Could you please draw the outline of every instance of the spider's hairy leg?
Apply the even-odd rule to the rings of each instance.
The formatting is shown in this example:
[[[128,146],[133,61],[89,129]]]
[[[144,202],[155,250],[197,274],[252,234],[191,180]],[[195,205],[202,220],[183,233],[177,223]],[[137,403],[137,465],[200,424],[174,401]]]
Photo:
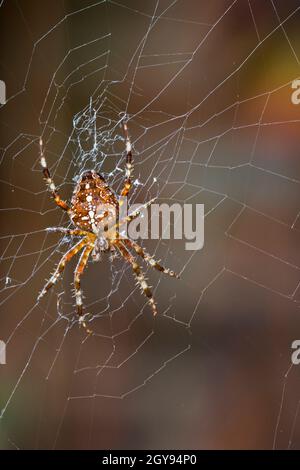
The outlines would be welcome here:
[[[151,267],[172,277],[178,278],[179,280],[180,276],[178,275],[172,270],[161,265],[149,254],[139,245],[134,241],[130,239],[123,239],[123,243],[127,245],[130,248],[134,249],[135,252],[144,259],[146,263],[148,263]]]
[[[70,211],[70,209],[67,203],[63,200],[61,198],[57,190],[54,182],[49,171],[45,157],[43,147],[43,141],[41,137],[39,141],[40,153],[40,162],[42,169],[45,181],[46,181],[48,188],[52,195],[56,204],[62,209],[68,212]]]
[[[87,244],[88,240],[85,238],[79,242],[66,253],[61,259],[55,271],[40,293],[37,300],[39,301],[48,291],[52,286],[56,284],[57,281],[61,275],[64,270],[66,265],[73,257],[75,255]]]
[[[148,285],[140,266],[136,262],[134,258],[124,245],[119,239],[115,243],[121,254],[125,259],[127,261],[131,264],[133,270],[136,278],[142,290],[149,300],[149,303],[152,309],[153,315],[157,315],[157,310],[155,302],[152,293],[151,289]]]
[[[156,199],[157,198],[153,198],[147,202],[143,204],[137,209],[127,216],[126,220],[129,221],[130,221],[141,215],[141,210],[145,209],[151,205]]]
[[[77,311],[79,318],[79,323],[84,327],[88,334],[91,334],[92,332],[87,326],[83,313],[83,305],[82,298],[81,283],[80,279],[83,272],[87,264],[90,254],[94,247],[94,244],[88,244],[85,248],[81,255],[75,271],[74,278],[74,282],[75,292]]]
[[[112,228],[116,228],[120,227],[126,222],[130,222],[141,215],[141,209],[144,209],[151,205],[156,199],[157,198],[154,198],[144,204],[141,205],[138,209],[134,211],[130,214],[120,219]]]
[[[126,160],[125,179],[124,186],[122,191],[121,192],[121,196],[125,197],[126,196],[127,196],[131,189],[132,185],[132,174],[133,170],[132,155],[132,146],[130,137],[128,129],[127,122],[123,122],[123,127],[125,136],[126,146]]]
[[[88,236],[89,234],[89,232],[83,230],[77,229],[70,229],[62,227],[49,227],[45,229],[48,232],[61,233],[72,236]]]

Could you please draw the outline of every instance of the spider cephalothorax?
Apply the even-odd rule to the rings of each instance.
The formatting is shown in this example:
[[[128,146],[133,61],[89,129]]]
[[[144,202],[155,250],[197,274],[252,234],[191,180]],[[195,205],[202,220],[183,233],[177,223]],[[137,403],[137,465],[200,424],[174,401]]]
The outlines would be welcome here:
[[[45,180],[56,203],[59,207],[66,211],[76,228],[72,229],[61,227],[55,227],[48,230],[64,233],[73,236],[81,237],[80,241],[76,244],[63,256],[51,278],[46,284],[40,294],[40,300],[57,281],[61,275],[67,262],[81,250],[81,255],[74,274],[74,282],[77,310],[79,321],[85,328],[87,332],[92,333],[87,326],[83,313],[82,294],[80,286],[80,278],[91,254],[93,260],[99,260],[102,252],[118,251],[127,262],[131,265],[137,281],[148,300],[154,315],[158,312],[150,289],[140,267],[131,253],[131,249],[152,267],[173,277],[178,277],[174,272],[162,266],[156,261],[134,241],[120,236],[119,229],[122,223],[119,219],[119,205],[117,196],[107,183],[104,177],[92,169],[82,173],[74,190],[70,205],[61,199],[48,169],[43,150],[43,142],[41,137],[40,142],[40,160]],[[126,142],[126,170],[124,187],[119,195],[126,198],[132,186],[132,157],[131,144],[126,123],[123,123]],[[138,210],[126,217],[127,222],[140,215]]]

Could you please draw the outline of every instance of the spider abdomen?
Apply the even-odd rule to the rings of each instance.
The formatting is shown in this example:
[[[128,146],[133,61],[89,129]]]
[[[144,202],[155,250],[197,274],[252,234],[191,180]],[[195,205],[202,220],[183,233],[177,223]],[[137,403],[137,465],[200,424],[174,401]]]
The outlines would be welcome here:
[[[108,185],[103,177],[98,173],[92,170],[88,170],[82,174],[75,188],[71,202],[71,208],[70,215],[71,219],[75,225],[82,229],[98,233],[98,227],[105,215],[107,219],[116,218],[118,203],[115,195]]]

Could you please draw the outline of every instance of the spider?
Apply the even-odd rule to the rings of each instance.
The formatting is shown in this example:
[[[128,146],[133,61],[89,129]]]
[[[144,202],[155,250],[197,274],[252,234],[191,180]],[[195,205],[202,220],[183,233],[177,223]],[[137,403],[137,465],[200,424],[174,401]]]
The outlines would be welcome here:
[[[67,213],[73,224],[76,228],[72,229],[61,227],[53,227],[46,230],[57,232],[81,238],[82,239],[63,255],[50,279],[43,288],[38,297],[38,301],[53,287],[61,276],[67,263],[81,250],[81,254],[74,275],[74,283],[77,312],[79,319],[79,324],[83,326],[88,334],[93,332],[87,327],[86,316],[83,312],[83,308],[81,284],[81,277],[91,254],[94,260],[100,260],[100,253],[118,252],[131,266],[136,279],[146,297],[152,309],[153,315],[157,315],[157,307],[151,289],[146,280],[142,270],[131,251],[142,258],[151,267],[172,277],[180,278],[175,272],[161,265],[140,246],[136,242],[129,238],[120,237],[118,228],[121,224],[121,220],[117,224],[114,238],[106,237],[100,225],[112,217],[118,221],[119,205],[117,196],[107,183],[104,177],[94,170],[87,170],[82,173],[74,190],[70,205],[61,198],[49,171],[43,149],[43,141],[41,137],[39,142],[40,154],[40,163],[47,186],[57,206]],[[126,161],[124,185],[120,195],[127,198],[132,186],[132,175],[133,171],[132,148],[127,123],[123,121],[123,127],[126,145]],[[126,217],[126,221],[131,221],[141,213],[136,211]],[[144,205],[145,207],[153,201]]]

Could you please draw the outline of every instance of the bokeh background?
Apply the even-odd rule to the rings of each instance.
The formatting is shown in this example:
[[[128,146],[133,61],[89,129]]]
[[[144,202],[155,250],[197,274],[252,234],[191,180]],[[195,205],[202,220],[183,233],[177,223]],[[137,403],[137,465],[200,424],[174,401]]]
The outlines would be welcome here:
[[[291,343],[300,337],[299,304],[300,284],[300,185],[299,131],[300,105],[291,103],[292,81],[300,77],[300,0],[152,0],[62,1],[0,1],[0,77],[7,85],[7,103],[0,108],[1,252],[1,301],[0,338],[7,343],[7,365],[0,365],[0,446],[4,449],[166,449],[300,449],[300,366],[291,365]],[[51,201],[42,179],[38,161],[38,138],[43,135],[47,160],[63,196],[70,199],[75,177],[88,167],[102,172],[116,191],[122,186],[124,151],[119,119],[127,113],[135,154],[135,186],[131,202],[143,202],[156,195],[159,202],[205,204],[205,247],[199,252],[185,252],[183,240],[144,240],[144,246],[183,276],[179,282],[147,270],[161,314],[154,320],[128,269],[120,259],[90,263],[83,280],[85,302],[94,334],[88,338],[75,319],[71,285],[75,260],[67,268],[61,283],[38,305],[36,299],[46,279],[71,242],[43,230],[50,226],[69,226],[66,217]]]

